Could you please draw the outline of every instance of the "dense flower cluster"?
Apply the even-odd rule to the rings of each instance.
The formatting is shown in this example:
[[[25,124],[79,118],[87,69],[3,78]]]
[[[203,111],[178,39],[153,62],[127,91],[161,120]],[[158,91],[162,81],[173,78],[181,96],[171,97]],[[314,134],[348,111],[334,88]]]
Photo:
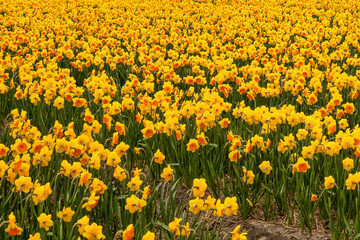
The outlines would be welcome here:
[[[279,0],[250,1],[236,0],[135,0],[25,1],[15,0],[0,3],[0,125],[0,212],[9,217],[0,226],[6,226],[0,238],[22,234],[31,239],[46,238],[45,230],[60,239],[70,239],[74,236],[90,239],[120,238],[125,239],[184,238],[207,238],[210,231],[198,214],[211,214],[214,219],[240,214],[246,220],[255,206],[262,209],[265,219],[271,219],[278,210],[292,219],[297,208],[302,226],[312,230],[315,211],[319,210],[321,217],[331,219],[336,215],[336,228],[331,221],[331,231],[334,237],[359,235],[359,217],[360,197],[354,189],[360,189],[360,133],[359,120],[360,62],[358,56],[360,50],[359,1]],[[223,238],[247,239],[238,226]],[[184,185],[190,190],[182,196],[182,204],[177,204],[177,192]],[[188,218],[189,212],[197,217]]]

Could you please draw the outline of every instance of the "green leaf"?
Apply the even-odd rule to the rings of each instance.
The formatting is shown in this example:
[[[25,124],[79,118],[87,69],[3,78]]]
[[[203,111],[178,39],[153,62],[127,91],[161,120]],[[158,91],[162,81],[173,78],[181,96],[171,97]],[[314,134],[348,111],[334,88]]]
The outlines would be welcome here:
[[[171,232],[170,228],[165,224],[159,221],[155,222],[164,229],[170,232]]]
[[[122,195],[115,197],[119,200],[125,199],[129,196],[127,195]]]
[[[263,188],[264,188],[271,193],[273,193],[273,191],[262,183],[261,184]]]

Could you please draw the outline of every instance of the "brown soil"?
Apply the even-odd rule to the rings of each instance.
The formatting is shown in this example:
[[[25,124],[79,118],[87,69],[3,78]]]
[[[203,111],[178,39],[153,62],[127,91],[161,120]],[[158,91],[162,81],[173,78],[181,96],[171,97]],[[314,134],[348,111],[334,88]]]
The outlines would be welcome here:
[[[7,131],[9,129],[10,125],[11,121],[12,123],[12,118],[10,114],[8,116],[4,118],[3,122],[0,121],[0,137],[3,133],[3,132]]]
[[[293,223],[290,227],[285,216],[276,215],[274,220],[270,221],[266,221],[259,206],[256,206],[253,212],[247,220],[243,221],[240,214],[233,216],[224,216],[224,220],[219,239],[224,239],[224,236],[232,232],[237,225],[241,225],[241,229],[240,232],[247,232],[247,239],[252,240],[295,240],[299,239],[318,240],[328,240],[332,239],[328,226],[329,222],[325,220],[320,220],[319,217],[315,219],[312,235],[310,235],[307,229],[301,231],[300,222],[295,212]],[[220,225],[221,219],[213,216],[212,214],[204,214],[198,221],[205,220],[211,228],[216,225]],[[185,201],[188,201],[189,191],[184,185],[180,185],[177,194],[178,203]],[[191,213],[189,221],[194,216]],[[187,206],[186,202],[184,206]]]
[[[220,235],[219,239],[224,239],[224,236],[232,232],[237,225],[241,226],[240,232],[247,232],[247,238],[251,240],[253,239],[266,240],[289,240],[303,239],[316,240],[330,240],[331,236],[329,231],[326,225],[326,220],[321,224],[317,224],[316,228],[313,230],[312,237],[307,230],[301,231],[300,225],[296,224],[292,226],[288,226],[286,219],[280,219],[272,221],[265,221],[253,218],[253,216],[245,221],[242,220],[240,215],[235,216],[225,216],[223,226]],[[220,218],[216,218],[211,215],[205,216],[205,221],[209,223],[210,229],[211,231],[212,226],[218,226],[221,222]]]
[[[243,227],[241,227],[241,232],[248,232],[247,238],[251,240],[253,239],[262,240],[288,240],[305,239],[318,240],[322,239],[324,240],[331,239],[330,233],[326,232],[314,231],[311,237],[306,231],[302,232],[301,231],[300,227],[292,227],[288,226],[278,223],[273,223],[265,222],[257,220],[248,220],[239,224]],[[229,226],[229,231],[233,229],[238,223],[233,223],[233,226]],[[225,228],[223,230],[227,232]]]

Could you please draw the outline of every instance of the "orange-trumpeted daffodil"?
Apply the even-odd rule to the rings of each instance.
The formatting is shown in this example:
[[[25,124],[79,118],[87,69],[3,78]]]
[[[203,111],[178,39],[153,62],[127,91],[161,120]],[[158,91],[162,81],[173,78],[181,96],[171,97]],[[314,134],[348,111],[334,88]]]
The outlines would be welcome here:
[[[100,196],[95,196],[96,193],[94,192],[92,192],[90,197],[88,198],[86,198],[84,199],[88,201],[86,203],[82,205],[82,208],[86,208],[87,211],[91,211],[94,207],[96,207],[97,204],[99,200]]]
[[[199,147],[199,145],[198,140],[194,139],[190,139],[189,143],[187,145],[187,151],[195,152]]]
[[[131,225],[128,225],[126,229],[124,231],[122,235],[123,235],[123,239],[126,240],[131,240],[134,236],[134,228],[133,224],[129,224]]]
[[[16,225],[16,219],[13,213],[14,212],[11,212],[8,217],[8,226],[5,230],[5,232],[10,233],[8,234],[12,236],[21,235],[23,231],[23,229]]]
[[[298,172],[307,172],[308,169],[310,169],[310,165],[309,165],[308,161],[306,161],[301,157],[299,157],[297,161],[293,166],[293,171],[292,171],[293,173]]]

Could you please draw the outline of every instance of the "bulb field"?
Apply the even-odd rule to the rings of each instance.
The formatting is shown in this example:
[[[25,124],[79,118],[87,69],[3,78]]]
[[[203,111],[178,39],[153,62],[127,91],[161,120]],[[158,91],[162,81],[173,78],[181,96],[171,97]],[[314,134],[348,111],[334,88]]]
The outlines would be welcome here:
[[[312,235],[319,221],[326,222],[326,230],[333,239],[360,239],[360,58],[360,2],[356,0],[147,0],[0,0],[0,239],[53,239],[62,240],[139,239],[240,240],[251,239],[241,224],[256,216],[269,223],[281,218],[307,235]]]

